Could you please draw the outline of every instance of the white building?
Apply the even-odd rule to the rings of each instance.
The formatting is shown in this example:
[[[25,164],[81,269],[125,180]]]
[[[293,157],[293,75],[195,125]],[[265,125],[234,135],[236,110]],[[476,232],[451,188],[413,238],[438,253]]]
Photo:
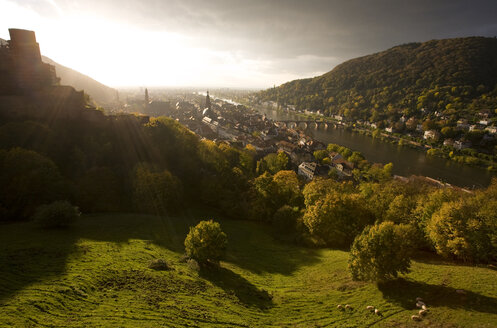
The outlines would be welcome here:
[[[437,139],[439,137],[439,133],[435,130],[427,130],[429,131],[425,131],[424,135],[424,139],[426,140],[431,139]]]
[[[313,162],[303,162],[299,165],[298,170],[298,174],[304,177],[309,180],[312,180],[314,176],[316,170],[317,164]]]

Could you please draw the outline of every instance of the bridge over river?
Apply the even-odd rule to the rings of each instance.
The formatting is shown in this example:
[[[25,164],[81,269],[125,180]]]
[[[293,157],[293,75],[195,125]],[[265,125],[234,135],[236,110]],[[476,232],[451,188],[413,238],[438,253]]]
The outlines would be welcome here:
[[[336,126],[341,124],[336,122],[331,121],[321,120],[274,120],[277,125],[295,129],[296,128],[301,128],[303,129],[312,128],[316,129],[321,128],[327,129],[331,126],[332,127],[338,127]]]

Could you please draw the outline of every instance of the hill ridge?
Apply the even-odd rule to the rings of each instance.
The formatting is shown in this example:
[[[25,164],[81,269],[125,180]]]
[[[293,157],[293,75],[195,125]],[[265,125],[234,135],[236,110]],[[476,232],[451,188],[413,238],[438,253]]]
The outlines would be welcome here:
[[[269,100],[278,101],[282,106],[295,105],[297,109],[320,110],[327,114],[340,114],[352,119],[362,119],[374,122],[392,119],[397,115],[405,115],[423,117],[422,108],[427,108],[430,112],[439,111],[454,110],[497,108],[497,39],[484,37],[459,38],[432,40],[424,42],[413,42],[392,47],[386,50],[348,60],[338,65],[330,71],[322,75],[311,78],[290,81],[278,87],[262,91],[258,97],[263,101]]]

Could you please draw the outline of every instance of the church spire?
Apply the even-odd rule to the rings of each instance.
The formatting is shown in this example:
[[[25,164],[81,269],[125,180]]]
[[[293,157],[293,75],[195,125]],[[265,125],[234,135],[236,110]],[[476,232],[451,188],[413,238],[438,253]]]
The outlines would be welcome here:
[[[209,91],[207,91],[206,99],[205,108],[211,109],[211,104],[210,100]]]

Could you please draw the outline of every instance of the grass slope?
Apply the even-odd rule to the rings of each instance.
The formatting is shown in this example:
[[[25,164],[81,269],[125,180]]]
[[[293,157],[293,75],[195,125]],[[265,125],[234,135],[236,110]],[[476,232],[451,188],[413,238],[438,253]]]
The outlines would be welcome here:
[[[255,223],[239,221],[220,221],[229,239],[228,256],[219,269],[197,272],[181,261],[183,242],[189,227],[206,216],[193,212],[180,218],[167,218],[139,215],[107,215],[82,217],[74,228],[67,231],[41,231],[29,223],[2,225],[0,231],[0,327],[368,327],[372,326],[403,327],[497,327],[497,272],[490,269],[419,260],[413,264],[413,272],[404,279],[381,285],[353,282],[347,271],[348,253],[343,251],[306,249],[274,240],[267,228]],[[411,322],[410,316],[416,313],[415,300],[417,296],[423,297],[430,308],[430,314],[420,323]],[[148,263],[154,258],[165,258],[173,269],[168,271],[155,271],[148,268]],[[372,304],[382,311],[383,317],[368,313],[364,308]],[[343,312],[337,311],[336,304],[351,304],[355,310]],[[458,294],[455,289],[466,289],[466,295]]]

